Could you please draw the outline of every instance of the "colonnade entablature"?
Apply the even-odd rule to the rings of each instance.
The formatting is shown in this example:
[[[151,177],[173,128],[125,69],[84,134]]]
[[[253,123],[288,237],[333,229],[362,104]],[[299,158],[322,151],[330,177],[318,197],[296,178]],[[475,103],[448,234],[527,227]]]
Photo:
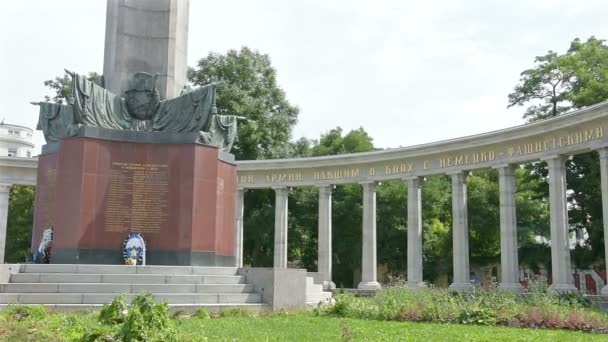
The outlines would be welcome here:
[[[331,273],[332,185],[360,184],[363,192],[362,219],[362,264],[360,289],[367,290],[381,288],[377,281],[376,200],[376,186],[380,181],[399,180],[407,182],[407,272],[408,286],[414,288],[424,287],[422,268],[422,219],[421,190],[424,176],[448,175],[452,182],[453,279],[450,289],[457,291],[467,291],[473,287],[470,281],[467,194],[467,172],[485,168],[497,169],[500,197],[501,289],[518,292],[524,291],[519,279],[517,234],[515,168],[520,164],[542,160],[547,162],[549,180],[550,232],[553,282],[550,289],[557,292],[575,291],[570,259],[566,175],[566,161],[570,155],[599,150],[602,179],[602,195],[606,238],[608,234],[608,101],[568,114],[538,122],[478,135],[403,148],[351,154],[304,158],[246,161],[239,161],[237,171],[239,194],[237,198],[237,236],[242,236],[243,225],[244,193],[247,189],[273,189],[275,193],[275,229],[274,266],[281,268],[287,266],[288,214],[288,188],[315,186],[319,188],[318,257],[318,272],[320,280],[328,287],[333,286]],[[237,246],[237,265],[242,265],[242,243]],[[608,296],[608,285],[601,291]]]
[[[238,180],[239,186],[246,189],[319,185],[328,184],[342,184],[403,179],[419,176],[428,176],[495,167],[501,165],[515,165],[544,159],[559,155],[568,156],[597,149],[608,144],[608,103],[604,102],[587,108],[551,119],[487,133],[415,146],[362,153],[303,158],[245,161],[238,161]]]

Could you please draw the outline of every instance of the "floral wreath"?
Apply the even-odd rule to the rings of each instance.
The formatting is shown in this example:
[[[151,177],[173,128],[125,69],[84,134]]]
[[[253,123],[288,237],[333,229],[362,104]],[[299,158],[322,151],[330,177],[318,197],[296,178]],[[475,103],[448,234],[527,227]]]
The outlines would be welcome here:
[[[38,249],[34,254],[33,259],[34,263],[41,264],[50,264],[50,257],[52,248],[53,232],[53,226],[48,226],[43,232],[43,233]]]
[[[145,265],[145,257],[146,251],[145,242],[141,233],[129,233],[123,244],[123,260],[125,264],[130,265]]]

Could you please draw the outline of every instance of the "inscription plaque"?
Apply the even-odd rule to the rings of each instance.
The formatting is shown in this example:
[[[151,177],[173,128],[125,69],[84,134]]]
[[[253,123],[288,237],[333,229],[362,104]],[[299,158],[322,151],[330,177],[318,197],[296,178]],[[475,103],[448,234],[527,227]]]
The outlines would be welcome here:
[[[168,180],[168,164],[148,164],[112,162],[109,174],[109,186],[105,202],[105,231],[112,232],[125,232],[158,233],[167,222],[168,216],[167,212],[169,187]]]

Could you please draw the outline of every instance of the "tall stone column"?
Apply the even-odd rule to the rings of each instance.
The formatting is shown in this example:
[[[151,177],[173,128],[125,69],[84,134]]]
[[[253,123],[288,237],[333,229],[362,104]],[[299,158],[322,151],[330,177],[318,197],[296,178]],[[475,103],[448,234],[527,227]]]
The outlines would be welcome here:
[[[10,185],[4,184],[0,184],[0,263],[4,263],[5,252],[7,229],[7,221],[8,217],[9,201]]]
[[[601,175],[601,194],[602,198],[603,218],[604,233],[605,251],[606,264],[608,268],[608,147],[605,147],[598,150],[599,154],[599,158]],[[608,284],[601,289],[601,295],[608,296]]]
[[[362,182],[363,192],[362,244],[362,280],[358,285],[358,289],[369,290],[381,289],[381,285],[377,282],[377,266],[376,215],[376,186],[375,182]]]
[[[275,220],[274,265],[275,268],[287,268],[288,225],[288,189],[284,187],[279,188],[274,188],[275,192]]]
[[[427,285],[423,282],[422,263],[423,256],[422,247],[422,225],[421,202],[421,185],[422,181],[420,177],[416,177],[407,179],[408,186],[407,211],[407,287],[414,288],[424,287]]]
[[[464,171],[451,174],[452,184],[452,209],[453,213],[452,217],[453,233],[453,282],[448,288],[453,291],[465,291],[473,289],[473,285],[470,283],[469,262],[468,216],[467,209],[467,198],[466,175]]]
[[[318,263],[318,271],[321,275],[324,289],[331,289],[335,288],[335,284],[332,281],[332,185],[323,185],[318,188]]]
[[[501,280],[499,289],[513,291],[519,293],[525,291],[519,280],[517,233],[516,206],[516,198],[515,169],[513,165],[498,166],[499,182],[500,214],[500,233],[501,255]]]
[[[569,244],[569,233],[566,192],[566,177],[565,158],[562,156],[554,156],[544,160],[548,163],[550,215],[550,231],[552,271],[552,284],[549,289],[554,292],[565,292],[578,291],[573,284],[573,278],[571,270],[571,264]]]
[[[243,266],[243,239],[244,217],[244,199],[245,189],[239,188],[236,195],[236,214],[235,237],[235,266],[239,268]]]

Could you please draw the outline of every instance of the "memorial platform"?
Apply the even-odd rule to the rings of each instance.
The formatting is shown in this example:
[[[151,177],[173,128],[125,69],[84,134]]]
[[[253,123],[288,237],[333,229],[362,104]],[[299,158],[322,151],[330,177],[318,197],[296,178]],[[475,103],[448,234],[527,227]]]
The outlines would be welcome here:
[[[294,269],[283,270],[225,267],[101,265],[91,264],[37,264],[9,265],[5,264],[0,266],[0,309],[10,304],[43,305],[51,309],[62,311],[76,311],[94,309],[100,309],[103,304],[109,303],[117,296],[124,293],[129,299],[142,292],[150,292],[155,300],[167,302],[171,311],[176,312],[193,313],[201,306],[210,312],[216,312],[226,308],[244,308],[254,311],[268,311],[280,309],[298,309],[311,308],[331,301],[331,293],[322,290],[322,285],[315,283],[313,277],[307,276],[306,271]],[[293,285],[294,280],[298,286]]]
[[[158,132],[126,132],[97,128],[83,127],[77,136],[46,146],[38,162],[37,193],[32,248],[36,250],[46,228],[53,226],[53,246],[50,262],[76,264],[123,264],[122,255],[123,244],[129,233],[143,233],[147,248],[147,265],[160,265],[236,266],[234,233],[235,225],[236,167],[230,155],[219,151],[216,147],[194,143],[195,134],[177,134]]]

